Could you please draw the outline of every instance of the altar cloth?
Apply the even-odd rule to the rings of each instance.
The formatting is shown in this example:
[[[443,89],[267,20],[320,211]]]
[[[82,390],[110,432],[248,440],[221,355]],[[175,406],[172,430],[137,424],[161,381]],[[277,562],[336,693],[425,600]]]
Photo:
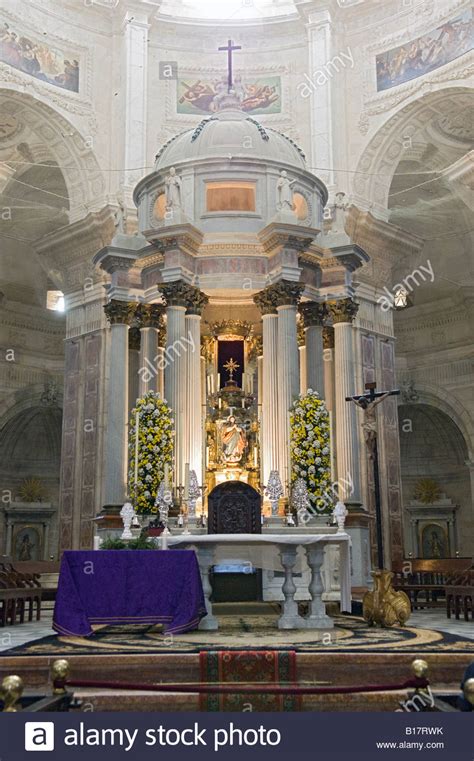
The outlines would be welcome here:
[[[53,629],[63,635],[76,636],[90,636],[93,632],[91,624],[164,624],[165,632],[174,634],[197,628],[200,621],[206,614],[206,610],[199,568],[194,550],[184,550],[169,552],[140,550],[64,551],[61,563],[53,620]]]

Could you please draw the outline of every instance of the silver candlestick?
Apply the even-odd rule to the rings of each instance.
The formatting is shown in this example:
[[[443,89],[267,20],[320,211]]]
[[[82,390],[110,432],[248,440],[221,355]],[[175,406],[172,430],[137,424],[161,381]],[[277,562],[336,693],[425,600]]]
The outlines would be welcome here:
[[[271,470],[269,476],[268,483],[265,488],[264,493],[271,503],[271,507],[272,515],[278,515],[278,505],[279,499],[283,496],[284,492],[280,476],[277,470]]]

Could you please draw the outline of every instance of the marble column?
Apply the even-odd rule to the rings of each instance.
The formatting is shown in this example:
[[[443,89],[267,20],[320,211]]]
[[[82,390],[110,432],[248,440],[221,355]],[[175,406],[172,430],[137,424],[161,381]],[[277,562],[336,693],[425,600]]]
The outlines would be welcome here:
[[[166,305],[167,334],[164,365],[165,397],[172,410],[175,423],[175,436],[174,459],[175,463],[174,482],[176,486],[184,485],[185,464],[190,451],[189,440],[189,432],[197,430],[194,416],[201,416],[200,365],[200,342],[199,329],[200,321],[186,319],[187,310],[192,309],[198,293],[206,300],[208,299],[196,288],[181,280],[158,285]],[[197,410],[190,411],[189,402],[191,397],[187,380],[188,364],[194,358],[191,372],[196,380],[199,395],[195,397],[197,401]],[[193,418],[192,427],[189,423],[190,413]],[[200,472],[200,463],[195,472]],[[188,354],[193,356],[190,361]],[[193,315],[188,314],[188,319]]]
[[[265,290],[255,295],[254,301],[262,313],[262,325],[263,357],[258,369],[261,369],[261,395],[259,401],[261,408],[261,456],[263,485],[267,484],[271,470],[279,470],[278,419],[278,376],[277,372],[278,364],[278,317],[276,307],[272,298]]]
[[[158,304],[150,304],[148,305],[140,305],[139,310],[140,333],[141,337],[140,346],[139,383],[139,393],[141,397],[148,391],[163,393],[163,373],[164,359],[159,347],[164,331],[163,306]]]
[[[188,342],[186,354],[186,406],[185,410],[186,426],[185,462],[190,463],[190,469],[195,471],[200,485],[204,482],[202,469],[203,455],[202,403],[201,341],[201,317],[203,309],[209,298],[196,289],[190,299],[185,317],[185,329]]]
[[[335,393],[334,360],[334,330],[332,326],[325,326],[323,329],[323,365],[324,381],[325,403],[329,413],[330,420],[331,442],[331,480],[333,483],[336,479],[335,456],[335,443],[336,439],[335,426],[335,417],[334,413],[335,405],[334,399]]]
[[[127,495],[127,472],[128,464],[127,455],[128,425],[129,343],[128,336],[131,309],[129,303],[113,300],[103,307],[110,324],[109,371],[107,398],[107,422],[105,459],[104,505],[117,506],[123,504]]]
[[[267,357],[272,366],[276,364],[276,375],[270,381],[276,385],[277,392],[276,397],[278,424],[277,432],[278,470],[286,492],[290,479],[290,426],[289,421],[290,407],[300,391],[298,340],[297,333],[297,306],[304,286],[292,281],[282,280],[270,285],[254,297],[255,302],[267,316],[267,325],[264,318],[263,352],[264,356],[264,369],[267,364]],[[264,372],[264,400],[267,389],[265,385],[265,369]],[[275,328],[275,309],[277,316],[277,327]],[[277,333],[277,338],[275,343],[275,329]],[[275,400],[270,397],[272,405]],[[270,334],[270,326],[274,327]]]
[[[299,350],[299,357],[300,379],[300,393],[305,394],[308,387],[307,378],[307,371],[306,350],[306,346],[300,344],[298,348]]]
[[[334,330],[332,326],[325,326],[323,329],[323,366],[324,382],[325,402],[327,407],[330,412],[334,413],[334,388],[335,384],[334,371]]]
[[[135,407],[136,399],[141,395],[140,386],[140,380],[139,369],[141,365],[140,362],[140,332],[138,328],[134,328],[129,331],[129,418],[132,409]]]
[[[346,397],[354,395],[355,366],[353,348],[353,333],[352,322],[358,312],[358,306],[351,298],[346,298],[328,305],[333,320],[335,345],[334,358],[336,383],[335,398],[337,475],[339,498],[346,503],[360,504],[360,482],[359,461],[356,408],[354,404],[346,401]]]
[[[298,397],[300,390],[298,342],[297,335],[297,307],[303,286],[296,283],[282,281],[270,287],[276,289],[278,304],[277,308],[278,316],[278,397],[280,461],[280,476],[287,495],[289,489],[291,474],[290,436],[290,424],[289,419],[290,409],[294,400]]]
[[[328,316],[326,304],[314,302],[305,302],[300,305],[299,310],[303,319],[305,340],[306,358],[306,387],[305,392],[309,388],[317,392],[322,399],[325,399],[324,376],[323,339],[323,325]]]
[[[263,427],[262,398],[263,400],[263,383],[264,363],[263,354],[257,357],[257,404],[258,414],[259,436],[260,460],[260,483],[266,486],[264,464],[263,460],[264,456]],[[271,472],[268,470],[267,475]]]

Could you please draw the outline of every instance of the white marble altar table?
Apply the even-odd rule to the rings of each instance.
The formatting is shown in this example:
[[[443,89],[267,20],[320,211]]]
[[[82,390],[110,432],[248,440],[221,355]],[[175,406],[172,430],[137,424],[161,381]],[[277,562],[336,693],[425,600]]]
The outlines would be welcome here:
[[[324,559],[324,548],[329,544],[338,544],[340,549],[340,567],[341,611],[350,612],[351,607],[350,552],[350,536],[343,532],[335,534],[234,534],[171,535],[167,539],[168,547],[180,545],[196,548],[200,568],[208,615],[202,619],[199,628],[207,630],[218,630],[218,622],[213,613],[209,596],[212,591],[209,576],[212,566],[229,557],[229,551],[238,550],[238,558],[246,557],[256,567],[265,567],[284,571],[285,577],[282,589],[284,597],[282,614],[278,621],[278,629],[325,629],[334,627],[334,621],[327,615],[325,604],[322,599],[323,585],[321,575],[321,569]],[[298,614],[298,606],[294,598],[296,587],[293,576],[296,565],[301,565],[301,554],[303,550],[311,573],[311,579],[308,587],[311,599],[308,616],[303,617]]]

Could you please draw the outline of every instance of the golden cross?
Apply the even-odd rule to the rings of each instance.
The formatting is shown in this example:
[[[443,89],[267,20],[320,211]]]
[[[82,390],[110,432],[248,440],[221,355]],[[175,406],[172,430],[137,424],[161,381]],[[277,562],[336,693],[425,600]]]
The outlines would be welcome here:
[[[232,383],[233,377],[234,371],[238,369],[241,366],[235,362],[233,358],[230,358],[227,363],[226,363],[222,366],[227,370],[228,370],[229,375],[229,379]]]

